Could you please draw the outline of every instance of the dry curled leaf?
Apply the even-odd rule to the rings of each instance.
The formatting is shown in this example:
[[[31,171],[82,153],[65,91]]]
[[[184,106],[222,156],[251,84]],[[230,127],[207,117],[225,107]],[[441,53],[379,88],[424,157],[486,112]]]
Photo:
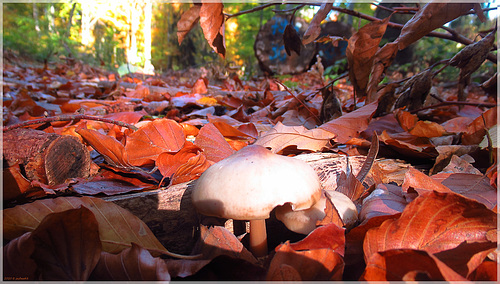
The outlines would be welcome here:
[[[4,210],[3,230],[5,239],[11,240],[27,232],[33,231],[44,217],[51,213],[64,211],[70,209],[78,208],[79,206],[84,205],[93,212],[99,224],[99,233],[102,244],[103,250],[112,253],[117,253],[126,248],[130,247],[132,242],[136,243],[158,255],[159,252],[165,252],[166,250],[156,238],[146,224],[127,210],[122,208],[114,203],[105,201],[99,198],[85,197],[59,197],[54,199],[50,199],[38,200],[32,203],[18,206]]]
[[[225,40],[224,35],[225,25],[224,27],[225,21],[223,11],[223,4],[220,2],[206,1],[202,1],[202,5],[199,12],[200,20],[200,25],[203,31],[205,38],[214,51],[215,51],[223,57],[225,56]]]
[[[201,5],[197,4],[196,4],[191,7],[187,11],[183,13],[180,20],[178,21],[177,26],[177,34],[179,46],[181,44],[187,34],[195,25],[199,20],[200,18],[200,13]]]
[[[56,213],[48,214],[31,234],[34,244],[34,249],[32,257],[41,271],[41,280],[46,280],[55,281],[59,280],[72,281],[83,281],[87,280],[99,260],[101,249],[101,243],[99,237],[98,223],[93,213],[83,205],[76,209],[72,209]]]
[[[31,256],[35,248],[35,245],[31,236],[31,232],[28,232],[4,245],[3,250],[3,280],[18,280],[31,281],[35,280],[35,274],[37,266]]]
[[[170,277],[165,261],[159,258],[155,258],[145,249],[134,243],[132,243],[132,247],[124,250],[118,254],[111,254],[106,252],[102,252],[99,260],[91,276],[91,280],[108,281],[170,281]]]
[[[288,146],[297,146],[298,149],[317,151],[324,147],[334,135],[329,132],[319,128],[308,130],[302,126],[285,126],[279,121],[271,130],[261,133],[260,137],[256,140],[254,144],[270,148],[273,153],[278,153]]]
[[[320,35],[321,31],[321,22],[324,20],[331,10],[333,6],[333,3],[326,1],[321,4],[321,8],[317,11],[303,36],[302,42],[304,45],[308,44],[312,42]]]

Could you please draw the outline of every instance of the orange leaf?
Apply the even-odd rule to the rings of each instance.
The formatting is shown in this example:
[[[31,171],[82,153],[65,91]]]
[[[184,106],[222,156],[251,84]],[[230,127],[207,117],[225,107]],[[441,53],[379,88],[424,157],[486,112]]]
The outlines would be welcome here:
[[[234,151],[216,127],[212,123],[208,123],[201,128],[199,133],[195,140],[194,144],[202,149],[204,154],[207,158],[209,160],[213,162],[217,162],[231,155]]]
[[[427,280],[440,281],[465,281],[466,279],[462,277],[431,254],[424,251],[405,249],[392,250],[376,253],[367,261],[367,266],[360,280],[363,281],[419,281]]]
[[[366,235],[363,246],[366,261],[370,259],[372,255],[378,252],[394,249],[412,249],[423,250],[432,254],[457,247],[463,242],[487,242],[492,239],[496,240],[496,226],[497,218],[496,214],[478,202],[468,199],[454,193],[441,193],[434,191],[421,194],[406,207],[398,220],[385,220],[380,227],[369,230]]]
[[[414,128],[418,120],[418,116],[407,111],[404,111],[400,109],[398,109],[394,111],[394,115],[397,120],[399,124],[404,130],[408,132]]]
[[[215,51],[223,57],[225,56],[225,47],[224,30],[225,28],[224,23],[223,4],[219,2],[207,1],[208,2],[203,2],[199,13],[200,17],[200,25],[203,31],[205,38],[214,51]]]
[[[168,119],[157,119],[139,128],[139,129],[127,137],[127,140],[125,148],[129,157],[129,160],[132,165],[141,166],[151,164],[157,159],[158,155],[164,152],[177,152],[182,148],[185,142],[185,135],[183,129],[176,121]]]
[[[443,126],[434,122],[428,121],[417,121],[417,122],[414,128],[409,131],[409,133],[415,136],[420,137],[427,137],[429,138],[434,137],[438,137],[442,136],[447,133],[446,132]]]
[[[187,162],[179,167],[174,174],[172,178],[172,184],[177,184],[189,181],[195,179],[199,178],[204,171],[210,167],[214,163],[206,159],[204,153],[200,153],[195,156],[191,157]]]
[[[358,31],[349,38],[348,45],[346,52],[349,68],[349,76],[350,80],[353,84],[356,96],[360,97],[365,95],[374,58],[374,56],[379,49],[379,44],[385,32],[390,17],[385,18],[387,19],[381,20],[373,21],[360,28]]]
[[[402,190],[408,194],[409,188],[412,188],[420,194],[425,192],[429,192],[434,191],[442,193],[447,193],[452,192],[450,189],[427,175],[419,171],[412,167],[406,172],[404,181],[402,185]]]
[[[300,276],[301,280],[305,281],[322,280],[322,281],[341,280],[344,267],[344,262],[341,256],[331,248],[323,248],[300,251],[297,251],[293,249],[289,241],[275,248],[276,253],[272,259],[269,267],[267,279],[268,280],[278,274],[282,269],[283,265],[287,265],[294,268],[294,269]],[[291,273],[292,279],[282,279],[285,280],[292,280],[296,278],[296,273]]]
[[[100,133],[100,132],[90,129],[80,128],[75,131],[82,136],[84,140],[88,143],[98,152],[102,155],[108,163],[114,166],[121,168],[126,168],[131,167],[127,153],[124,146],[118,141],[114,138]]]
[[[318,227],[303,239],[298,242],[289,244],[293,250],[298,251],[318,249],[326,248],[334,250],[342,256],[344,256],[345,240],[345,229],[340,227],[335,224],[327,224],[327,225]]]
[[[242,259],[251,263],[255,264],[258,262],[255,258],[243,245],[236,237],[235,235],[230,232],[225,228],[220,226],[211,226],[210,228],[202,227],[202,232],[200,238],[203,244],[201,249],[202,253],[205,258],[214,258],[221,255],[226,255],[238,259]]]
[[[180,151],[176,153],[171,153],[165,152],[159,155],[157,160],[156,160],[155,164],[160,172],[164,177],[171,177],[176,171],[179,167],[185,163],[191,158],[195,156],[201,152],[201,148],[188,141],[184,147]]]

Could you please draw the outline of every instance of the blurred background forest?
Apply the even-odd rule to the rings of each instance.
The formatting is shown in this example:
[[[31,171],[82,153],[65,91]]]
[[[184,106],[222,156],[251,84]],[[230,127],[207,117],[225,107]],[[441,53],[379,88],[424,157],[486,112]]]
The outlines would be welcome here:
[[[229,66],[237,66],[244,76],[253,76],[260,73],[253,47],[256,36],[262,26],[276,14],[273,10],[288,9],[287,5],[275,5],[262,10],[229,18],[226,23],[225,36],[227,51],[225,60],[216,55],[207,43],[199,26],[195,27],[179,46],[177,38],[177,24],[182,14],[193,4],[189,3],[166,3],[144,0],[110,1],[96,1],[90,0],[77,2],[73,1],[65,3],[3,3],[3,49],[23,58],[27,58],[41,62],[48,62],[63,58],[73,58],[81,60],[88,64],[123,73],[123,66],[127,63],[146,71],[165,72],[170,70],[174,71],[210,65]],[[419,41],[414,48],[414,58],[427,63],[416,68],[422,69],[439,60],[452,57],[464,46],[455,42],[437,38],[426,37]],[[449,24],[449,28],[468,38],[478,40],[478,34],[494,25],[494,16],[489,13],[487,22],[481,23],[475,14],[461,17]],[[333,11],[326,20],[348,23],[356,30],[368,22],[356,17]],[[338,3],[334,5],[372,16],[378,16],[375,5],[367,3]],[[261,3],[229,3],[224,3],[224,13],[232,14],[262,5]],[[297,15],[309,23],[319,7],[312,5],[300,9]],[[403,70],[415,68],[410,59],[395,67]],[[484,8],[493,7],[493,3],[481,3]],[[494,69],[491,62],[486,62],[488,71]],[[405,15],[407,21],[412,15]]]

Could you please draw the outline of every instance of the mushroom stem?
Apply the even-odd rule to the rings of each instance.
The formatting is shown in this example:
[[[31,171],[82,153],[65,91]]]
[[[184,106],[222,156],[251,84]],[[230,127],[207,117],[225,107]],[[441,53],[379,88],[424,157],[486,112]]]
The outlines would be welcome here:
[[[257,257],[261,257],[267,255],[268,250],[267,245],[267,234],[266,230],[265,219],[261,219],[259,220],[250,220],[250,251]]]

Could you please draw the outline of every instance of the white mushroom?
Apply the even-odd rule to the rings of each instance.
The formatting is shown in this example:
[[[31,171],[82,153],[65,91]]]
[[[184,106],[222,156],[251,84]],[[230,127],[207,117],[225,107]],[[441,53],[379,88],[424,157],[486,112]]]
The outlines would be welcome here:
[[[258,257],[267,255],[267,240],[265,220],[270,217],[270,212],[277,206],[288,203],[291,210],[301,210],[309,208],[319,200],[321,193],[321,186],[316,172],[305,162],[292,158],[275,154],[260,145],[251,145],[244,148],[208,168],[195,183],[192,198],[193,203],[198,212],[205,215],[238,220],[250,220],[250,250]]]
[[[287,205],[276,208],[276,218],[285,224],[288,229],[294,232],[304,234],[306,235],[313,231],[316,227],[316,223],[324,219],[326,215],[325,211],[326,205],[326,199],[325,194],[327,196],[335,207],[345,226],[348,228],[355,224],[358,219],[358,213],[355,204],[345,195],[339,192],[331,190],[326,190],[321,196],[320,200],[310,208],[308,209],[297,211],[292,211]]]

